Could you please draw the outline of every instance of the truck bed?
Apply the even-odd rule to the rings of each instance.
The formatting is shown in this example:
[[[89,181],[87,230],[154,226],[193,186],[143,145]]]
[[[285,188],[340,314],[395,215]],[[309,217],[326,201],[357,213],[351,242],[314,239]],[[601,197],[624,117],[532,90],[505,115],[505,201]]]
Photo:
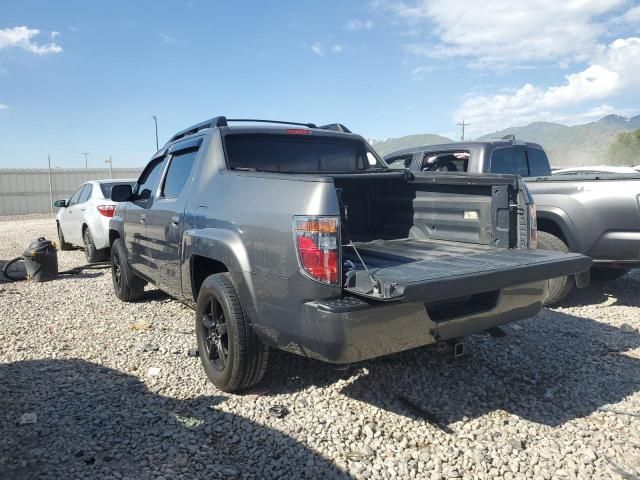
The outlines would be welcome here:
[[[467,296],[485,292],[495,292],[509,286],[530,283],[564,275],[577,273],[588,269],[592,260],[581,255],[539,250],[497,248],[485,245],[433,240],[398,239],[394,240],[378,240],[354,244],[362,260],[350,245],[343,246],[343,259],[351,262],[355,269],[347,276],[347,290],[356,295],[379,300],[402,300],[410,302],[427,302]],[[372,287],[372,283],[364,267],[363,261],[378,284],[377,292]]]

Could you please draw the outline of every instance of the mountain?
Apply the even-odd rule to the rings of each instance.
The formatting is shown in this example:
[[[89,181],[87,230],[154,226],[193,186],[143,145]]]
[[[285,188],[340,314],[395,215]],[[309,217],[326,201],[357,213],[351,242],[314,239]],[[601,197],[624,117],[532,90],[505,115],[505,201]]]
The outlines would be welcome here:
[[[407,148],[415,147],[419,146],[446,143],[452,142],[453,140],[439,135],[431,134],[420,134],[416,135],[412,135],[396,138],[392,138],[381,140],[369,140],[370,143],[375,150],[382,156],[395,151]]]
[[[478,140],[488,140],[492,138],[500,138],[508,134],[514,134],[518,140],[537,142],[542,145],[545,149],[553,166],[577,166],[607,163],[607,150],[610,143],[618,133],[633,130],[640,127],[640,116],[628,118],[616,115],[609,115],[597,121],[581,125],[567,126],[559,124],[546,122],[537,122],[521,127],[512,127],[487,135],[478,138]]]
[[[545,149],[553,166],[580,166],[607,163],[607,151],[610,143],[619,132],[634,130],[640,128],[640,115],[630,118],[623,117],[618,115],[608,115],[597,121],[580,125],[568,126],[556,123],[546,122],[535,122],[525,126],[517,127],[511,127],[476,138],[481,141],[504,137],[505,135],[512,134],[519,140],[536,142],[542,145]],[[380,141],[370,140],[371,144],[382,156],[400,149],[440,143],[448,143],[453,140],[438,135],[425,134],[421,135],[412,135]]]

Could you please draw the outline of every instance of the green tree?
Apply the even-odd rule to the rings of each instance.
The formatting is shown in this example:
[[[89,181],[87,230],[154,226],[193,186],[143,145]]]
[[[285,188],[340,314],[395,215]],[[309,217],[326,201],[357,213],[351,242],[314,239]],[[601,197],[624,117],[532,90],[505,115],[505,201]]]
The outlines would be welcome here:
[[[611,143],[608,148],[608,159],[611,164],[622,165],[635,165],[640,164],[640,129],[635,130],[635,131],[619,133]]]

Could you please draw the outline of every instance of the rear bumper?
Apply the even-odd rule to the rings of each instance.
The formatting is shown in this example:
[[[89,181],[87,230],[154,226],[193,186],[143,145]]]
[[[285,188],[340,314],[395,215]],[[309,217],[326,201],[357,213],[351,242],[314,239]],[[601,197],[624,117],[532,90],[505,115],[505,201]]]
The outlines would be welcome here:
[[[296,353],[333,363],[351,363],[431,344],[437,341],[462,337],[469,334],[481,332],[493,327],[535,315],[540,309],[547,282],[542,281],[507,288],[499,292],[494,306],[488,310],[436,322],[428,315],[426,303],[369,302],[353,297],[304,303],[301,314],[300,336],[284,348]]]
[[[109,223],[111,219],[110,217],[106,217],[96,212],[91,218],[87,218],[87,222],[89,226],[96,249],[103,249],[109,247]]]

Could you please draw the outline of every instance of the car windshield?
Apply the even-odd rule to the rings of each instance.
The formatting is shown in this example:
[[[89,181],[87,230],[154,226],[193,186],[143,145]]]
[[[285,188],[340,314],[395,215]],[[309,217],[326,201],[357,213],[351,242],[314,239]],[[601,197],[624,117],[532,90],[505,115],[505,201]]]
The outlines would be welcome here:
[[[108,183],[100,183],[100,187],[103,195],[105,199],[111,199],[111,194],[113,186],[118,185],[131,185],[132,189],[135,184],[135,182],[110,182]]]
[[[302,173],[319,172],[364,172],[387,168],[383,161],[367,147],[364,142],[352,139],[343,139],[328,137],[312,137],[313,134],[299,135],[258,135],[234,134],[225,136],[225,146],[229,169],[252,170],[270,172]]]

